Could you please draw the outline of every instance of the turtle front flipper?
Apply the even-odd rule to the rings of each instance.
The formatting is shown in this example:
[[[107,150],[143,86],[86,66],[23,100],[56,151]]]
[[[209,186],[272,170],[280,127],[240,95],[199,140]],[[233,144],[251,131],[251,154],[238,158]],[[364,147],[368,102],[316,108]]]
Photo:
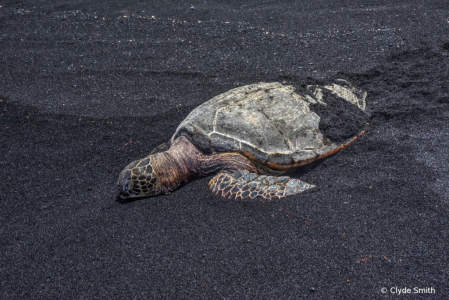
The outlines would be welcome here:
[[[297,194],[314,187],[314,185],[308,184],[296,179],[293,179],[287,176],[276,177],[272,176],[260,175],[246,171],[237,170],[237,171],[230,173],[223,172],[216,175],[209,183],[211,190],[216,194],[231,199],[252,199],[260,199],[271,200],[283,198],[287,196]]]

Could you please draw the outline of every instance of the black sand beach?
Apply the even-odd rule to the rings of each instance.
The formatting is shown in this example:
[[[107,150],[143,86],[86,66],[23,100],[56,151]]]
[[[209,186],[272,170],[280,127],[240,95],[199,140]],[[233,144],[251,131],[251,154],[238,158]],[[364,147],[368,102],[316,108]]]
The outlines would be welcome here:
[[[0,299],[349,299],[444,299],[448,296],[449,174],[449,13],[447,1],[190,1],[114,1],[4,1],[0,3]],[[207,189],[210,177],[191,182],[171,194],[125,203],[115,201],[117,175],[129,162],[147,155],[155,146],[168,141],[181,121],[198,105],[235,87],[260,82],[280,82],[301,89],[308,84],[329,82],[339,77],[347,80],[367,91],[366,133],[348,147],[325,160],[300,170],[296,176],[318,188],[281,200],[263,203],[234,201],[215,196]],[[351,129],[351,123],[329,118],[329,135]],[[345,109],[335,106],[339,116],[352,116]],[[410,295],[398,294],[403,288],[410,288]]]

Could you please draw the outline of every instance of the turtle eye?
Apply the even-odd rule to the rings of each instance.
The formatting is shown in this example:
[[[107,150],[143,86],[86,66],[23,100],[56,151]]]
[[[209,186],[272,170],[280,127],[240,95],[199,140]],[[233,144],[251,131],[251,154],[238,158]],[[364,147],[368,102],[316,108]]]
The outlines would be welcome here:
[[[128,192],[133,189],[133,185],[132,181],[128,181],[124,186],[124,190],[127,192]]]

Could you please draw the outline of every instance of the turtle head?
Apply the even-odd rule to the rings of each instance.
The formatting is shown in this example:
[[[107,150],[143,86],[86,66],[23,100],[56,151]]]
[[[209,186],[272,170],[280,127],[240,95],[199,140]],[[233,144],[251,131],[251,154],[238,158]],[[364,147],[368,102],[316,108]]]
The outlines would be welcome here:
[[[153,196],[157,195],[161,193],[161,189],[157,186],[157,177],[151,165],[151,156],[140,160],[135,161],[131,163],[120,173],[119,178],[117,183],[118,189],[118,197],[122,199],[145,197],[149,196]]]

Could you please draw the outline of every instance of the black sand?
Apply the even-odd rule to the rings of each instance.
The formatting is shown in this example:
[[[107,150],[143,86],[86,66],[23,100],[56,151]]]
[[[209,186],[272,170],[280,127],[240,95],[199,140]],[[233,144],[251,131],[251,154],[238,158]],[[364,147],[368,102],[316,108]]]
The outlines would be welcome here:
[[[449,166],[449,14],[447,1],[341,1],[336,5],[326,1],[214,1],[152,1],[150,5],[136,1],[95,3],[88,1],[12,1],[0,1],[0,299],[90,299],[94,298],[191,299],[288,299],[311,298],[334,299],[444,299],[448,295]],[[143,157],[154,147],[168,140],[189,112],[203,102],[234,87],[264,81],[279,81],[301,88],[309,83],[329,81],[338,78],[346,79],[368,91],[368,131],[348,148],[298,173],[302,180],[319,186],[315,190],[274,202],[242,203],[213,196],[207,188],[208,178],[195,181],[168,195],[122,204],[114,201],[115,182],[121,169],[130,161]],[[429,288],[426,293],[407,295],[393,294],[395,288]],[[338,131],[353,130],[340,122]],[[337,134],[330,126],[328,135]],[[335,107],[344,115],[348,110]]]

